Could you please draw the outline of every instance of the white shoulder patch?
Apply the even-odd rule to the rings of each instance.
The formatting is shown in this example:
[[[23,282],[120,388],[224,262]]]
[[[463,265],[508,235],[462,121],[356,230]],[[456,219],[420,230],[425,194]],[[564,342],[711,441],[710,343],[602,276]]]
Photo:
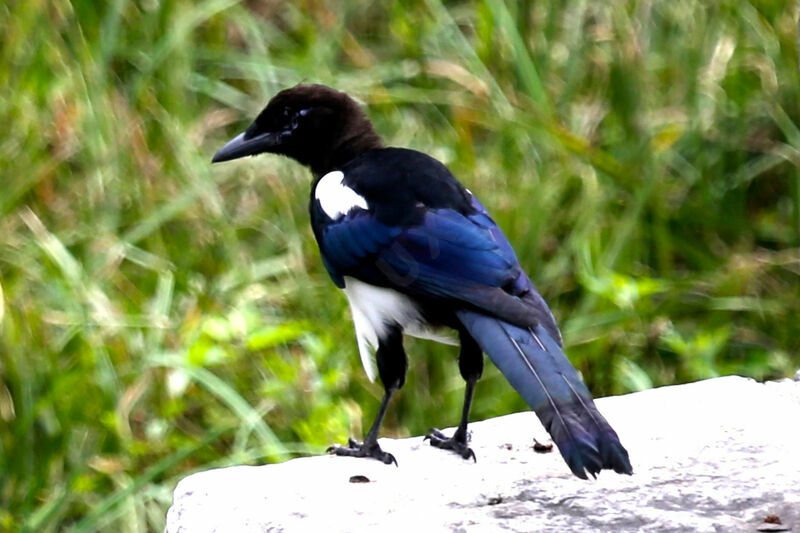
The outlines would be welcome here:
[[[332,171],[323,176],[317,184],[315,191],[315,199],[319,201],[322,209],[331,219],[336,219],[346,214],[355,207],[359,207],[366,210],[368,207],[366,200],[352,189],[342,183],[344,176],[343,171]]]

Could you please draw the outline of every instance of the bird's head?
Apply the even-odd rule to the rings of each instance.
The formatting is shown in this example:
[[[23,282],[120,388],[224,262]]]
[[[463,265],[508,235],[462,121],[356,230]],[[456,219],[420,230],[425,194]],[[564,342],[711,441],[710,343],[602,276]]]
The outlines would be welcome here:
[[[213,156],[212,163],[220,162],[263,153],[273,153],[288,156],[311,168],[314,173],[320,175],[348,162],[367,150],[381,146],[381,141],[361,107],[346,94],[322,85],[312,84],[295,86],[277,93],[248,128],[225,145]]]

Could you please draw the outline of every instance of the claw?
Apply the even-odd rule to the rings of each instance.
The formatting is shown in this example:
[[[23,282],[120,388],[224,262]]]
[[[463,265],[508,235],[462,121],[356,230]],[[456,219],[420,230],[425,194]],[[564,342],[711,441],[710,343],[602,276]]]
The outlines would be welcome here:
[[[463,458],[466,459],[472,458],[474,463],[477,463],[477,460],[473,450],[471,448],[467,448],[468,454],[466,455],[462,455]]]
[[[327,453],[333,455],[352,457],[359,457],[372,458],[380,461],[387,465],[394,463],[395,466],[399,466],[394,456],[388,452],[384,452],[376,442],[372,443],[360,443],[350,438],[347,446],[333,445],[327,448]]]
[[[455,435],[452,437],[447,437],[440,431],[438,429],[432,428],[424,438],[424,441],[429,440],[431,445],[438,448],[452,451],[459,455],[465,459],[473,459],[474,462],[477,462],[476,457],[472,449],[468,447],[466,438],[462,439],[458,439]]]

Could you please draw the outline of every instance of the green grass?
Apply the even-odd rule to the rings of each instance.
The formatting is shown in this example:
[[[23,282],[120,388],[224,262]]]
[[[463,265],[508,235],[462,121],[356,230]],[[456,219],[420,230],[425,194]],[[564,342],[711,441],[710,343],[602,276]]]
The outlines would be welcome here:
[[[216,147],[243,128],[275,91],[305,80],[326,83],[359,97],[389,144],[417,148],[441,158],[488,206],[561,322],[569,355],[597,396],[735,373],[765,379],[791,375],[800,365],[800,77],[797,52],[797,11],[792,3],[741,0],[653,2],[353,1],[252,2],[171,0],[132,2],[12,2],[0,6],[0,120],[0,380],[0,531],[161,531],[174,482],[191,471],[229,464],[279,461],[361,433],[375,412],[381,388],[363,377],[344,298],[326,278],[308,224],[306,207],[310,176],[291,162],[268,156],[214,167],[208,163]],[[456,423],[463,390],[451,348],[409,341],[410,377],[388,416],[384,434],[402,436]],[[476,420],[524,408],[523,403],[493,368],[477,390]]]

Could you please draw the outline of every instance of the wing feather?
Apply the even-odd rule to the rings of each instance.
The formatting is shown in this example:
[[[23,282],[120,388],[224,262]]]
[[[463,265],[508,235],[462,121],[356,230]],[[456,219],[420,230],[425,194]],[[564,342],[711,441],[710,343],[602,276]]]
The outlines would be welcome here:
[[[480,203],[473,198],[473,213],[465,214],[449,208],[426,208],[421,205],[417,223],[406,227],[391,226],[383,223],[369,210],[355,208],[345,216],[324,225],[318,234],[326,266],[335,280],[350,276],[380,286],[393,288],[412,296],[438,298],[488,313],[521,326],[543,325],[560,342],[560,335],[549,309],[521,268],[508,241]]]

